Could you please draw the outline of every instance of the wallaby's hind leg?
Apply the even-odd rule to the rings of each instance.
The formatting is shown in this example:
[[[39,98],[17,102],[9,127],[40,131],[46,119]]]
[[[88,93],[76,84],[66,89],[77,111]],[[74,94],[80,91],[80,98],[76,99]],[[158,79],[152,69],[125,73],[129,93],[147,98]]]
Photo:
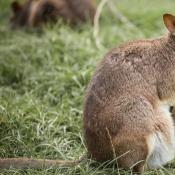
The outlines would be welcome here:
[[[114,142],[116,150],[115,148],[116,154],[117,163],[119,168],[127,169],[131,169],[134,173],[142,173],[146,164],[146,161],[149,154],[149,148],[147,144],[147,137],[143,135],[138,137],[137,136],[136,134],[133,135],[135,139],[133,139],[131,135],[128,134],[124,136],[123,139],[115,138],[115,142]]]

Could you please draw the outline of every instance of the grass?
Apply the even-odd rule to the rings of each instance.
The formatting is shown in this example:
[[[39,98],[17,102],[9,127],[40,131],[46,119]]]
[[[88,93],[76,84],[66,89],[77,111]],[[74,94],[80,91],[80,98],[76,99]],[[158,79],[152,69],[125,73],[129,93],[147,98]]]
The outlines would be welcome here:
[[[129,27],[125,24],[120,23],[110,12],[106,6],[101,17],[99,38],[103,47],[97,50],[93,36],[93,27],[86,24],[76,29],[72,29],[68,26],[58,24],[54,26],[45,28],[42,34],[34,32],[19,31],[13,31],[9,29],[8,21],[10,13],[10,0],[0,1],[0,157],[14,157],[25,156],[39,158],[64,159],[75,159],[82,155],[86,150],[83,142],[82,121],[82,108],[84,93],[89,80],[93,73],[95,67],[109,49],[117,46],[118,44],[128,40],[156,37],[161,35],[166,31],[162,21],[162,14],[168,12],[173,13],[175,2],[171,0],[166,1],[162,0],[156,0],[152,1],[144,0],[123,0],[118,3],[118,7],[121,11],[131,22],[137,26],[136,28]],[[0,170],[0,174],[9,175],[17,175],[21,174],[32,175],[37,174],[58,175],[110,175],[119,174],[116,168],[105,168],[100,165],[96,166],[90,166],[91,162],[90,160],[75,167],[69,168],[54,168],[38,170],[29,169],[24,171],[12,169],[8,170]],[[174,163],[159,170],[146,172],[145,174],[150,175],[154,174],[167,175],[175,173]],[[120,172],[120,174],[131,174],[131,172]]]

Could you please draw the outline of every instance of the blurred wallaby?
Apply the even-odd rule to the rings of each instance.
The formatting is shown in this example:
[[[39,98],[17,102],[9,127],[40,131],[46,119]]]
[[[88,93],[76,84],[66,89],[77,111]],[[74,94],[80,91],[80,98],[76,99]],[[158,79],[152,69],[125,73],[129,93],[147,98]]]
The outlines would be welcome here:
[[[147,168],[152,169],[160,167],[173,159],[175,151],[175,128],[173,119],[169,111],[170,106],[175,106],[175,16],[166,13],[163,17],[165,25],[170,32],[161,38],[150,40],[140,40],[124,44],[110,51],[104,58],[98,67],[88,87],[85,99],[84,110],[84,136],[88,151],[87,155],[93,159],[100,162],[115,160],[119,168],[131,168],[133,171],[141,173]],[[0,159],[0,168],[6,167],[7,169],[11,164],[15,167],[23,167],[22,161],[25,160],[20,158],[18,159]],[[54,165],[60,161],[55,160],[50,163],[43,160],[25,159],[28,164],[33,161],[35,166],[33,167],[40,167],[42,161],[48,166]],[[79,163],[80,161],[75,162]]]
[[[70,25],[74,25],[90,20],[92,23],[95,13],[96,9],[95,4],[95,0],[26,0],[23,5],[19,4],[16,0],[11,5],[12,12],[12,16],[10,20],[12,27],[16,28],[17,27],[29,26],[30,27],[41,27],[43,23],[44,24],[48,22],[55,22],[59,19],[61,19],[66,22],[72,24]]]

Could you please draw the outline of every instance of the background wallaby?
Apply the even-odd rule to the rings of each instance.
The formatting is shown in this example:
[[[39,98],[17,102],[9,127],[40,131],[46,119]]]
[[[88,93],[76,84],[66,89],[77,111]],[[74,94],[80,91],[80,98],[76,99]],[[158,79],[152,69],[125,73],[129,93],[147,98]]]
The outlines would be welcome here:
[[[33,27],[40,27],[41,25],[46,23],[50,21],[54,22],[60,19],[64,20],[64,21],[73,25],[90,20],[92,23],[95,13],[95,0],[43,0],[26,0],[23,5],[21,5],[16,1],[14,1],[11,5],[12,10],[13,14],[10,20],[12,27],[28,26]]]
[[[165,25],[169,31],[169,34],[157,39],[151,40],[142,40],[130,42],[112,50],[106,55],[97,69],[93,77],[87,90],[84,107],[84,135],[88,151],[88,156],[100,162],[116,159],[118,167],[123,168],[132,168],[137,172],[143,172],[145,167],[152,168],[158,168],[174,158],[175,146],[174,123],[169,111],[169,106],[175,105],[175,38],[174,34],[175,26],[175,16],[166,13],[163,17]],[[30,162],[34,162],[35,168],[40,167],[44,163],[48,166],[59,164],[57,160],[48,162],[43,160],[23,159],[0,159],[0,168],[8,168],[11,164],[15,167],[20,167],[31,166]],[[22,164],[23,160],[26,164]]]

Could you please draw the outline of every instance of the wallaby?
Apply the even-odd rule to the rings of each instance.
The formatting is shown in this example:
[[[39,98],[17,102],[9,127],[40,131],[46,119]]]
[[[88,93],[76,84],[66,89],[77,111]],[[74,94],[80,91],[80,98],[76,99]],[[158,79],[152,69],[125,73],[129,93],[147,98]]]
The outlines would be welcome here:
[[[23,27],[25,26],[30,27],[40,27],[44,24],[48,22],[55,22],[59,19],[61,19],[66,22],[72,24],[70,25],[75,25],[85,21],[89,20],[92,22],[95,15],[96,8],[95,5],[95,0],[26,0],[23,5],[20,4],[16,1],[12,2],[11,7],[13,13],[11,18],[10,20],[12,28]]]
[[[165,25],[170,32],[161,38],[150,40],[141,40],[130,42],[115,48],[106,55],[97,69],[91,81],[87,91],[84,109],[84,121],[85,139],[89,155],[97,161],[105,161],[115,159],[119,168],[131,168],[136,172],[142,173],[146,168],[151,169],[157,168],[165,164],[173,159],[175,154],[175,130],[174,121],[170,112],[170,106],[175,106],[175,16],[166,13],[163,17]]]
[[[175,151],[175,129],[173,119],[169,111],[170,106],[175,106],[175,33],[175,16],[166,13],[163,17],[165,25],[170,32],[161,38],[150,40],[140,40],[127,43],[111,50],[104,58],[98,67],[87,89],[84,106],[84,136],[86,145],[88,150],[87,155],[94,160],[101,162],[115,160],[118,167],[126,169],[130,168],[136,172],[141,173],[147,168],[152,169],[160,167],[173,159]],[[19,158],[17,159],[0,159],[0,168],[7,168],[11,166],[23,168],[23,159]],[[59,161],[55,160],[49,162],[42,160],[25,159],[29,166],[31,161],[36,162],[34,167],[40,167],[43,162],[48,166],[59,164]],[[75,165],[75,161],[71,164]],[[76,161],[77,164],[81,161]]]

